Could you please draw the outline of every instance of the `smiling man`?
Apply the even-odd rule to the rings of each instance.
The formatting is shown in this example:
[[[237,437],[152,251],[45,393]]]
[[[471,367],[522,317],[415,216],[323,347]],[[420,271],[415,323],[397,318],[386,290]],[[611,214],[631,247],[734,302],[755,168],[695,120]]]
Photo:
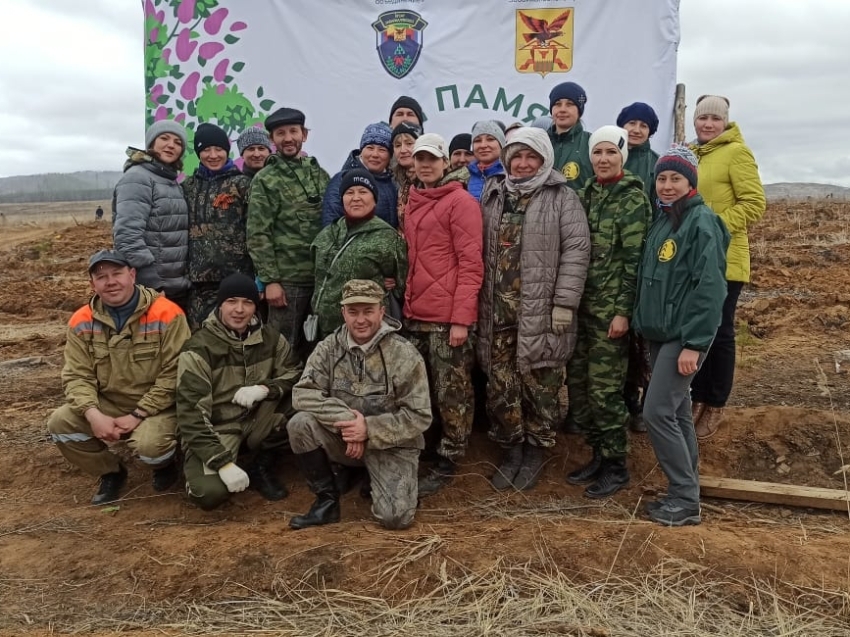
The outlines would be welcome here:
[[[237,273],[226,277],[219,286],[216,310],[208,316],[200,330],[194,334],[180,355],[177,388],[177,409],[179,428],[185,456],[184,471],[189,499],[203,509],[210,510],[224,503],[231,494],[252,486],[267,500],[280,500],[289,494],[278,480],[275,471],[286,441],[285,419],[291,414],[291,390],[301,373],[301,365],[286,340],[271,326],[262,324],[256,314],[260,298],[251,277]],[[237,456],[244,442],[251,456],[247,465]]]
[[[299,529],[338,522],[340,518],[340,494],[329,462],[350,466],[365,466],[370,476],[373,514],[384,528],[401,529],[412,525],[417,502],[417,477],[419,450],[424,447],[423,433],[432,422],[428,383],[424,361],[413,346],[398,334],[401,323],[385,315],[383,305],[384,290],[375,281],[355,279],[344,284],[341,301],[344,324],[319,344],[308,361],[303,376],[293,391],[293,406],[299,411],[287,424],[292,449],[316,499],[307,514],[291,518],[290,527]]]
[[[117,500],[127,477],[127,470],[117,457],[109,451],[108,445],[125,439],[142,462],[154,469],[153,486],[156,491],[164,491],[173,485],[179,475],[174,459],[176,448],[176,417],[174,405],[178,355],[182,346],[189,337],[189,330],[184,313],[178,306],[155,291],[135,283],[136,272],[124,255],[116,251],[102,250],[90,258],[89,273],[94,296],[88,304],[75,312],[69,321],[62,378],[67,403],[55,411],[48,420],[48,431],[62,454],[71,464],[92,475],[100,477],[100,488],[92,500],[93,505]]]
[[[237,141],[237,147],[240,155],[243,161],[242,173],[249,178],[253,178],[264,166],[267,159],[272,152],[272,147],[270,137],[266,131],[257,127],[251,127],[242,132]]]
[[[306,360],[310,348],[303,335],[303,325],[309,312],[314,283],[314,276],[310,246],[322,227],[321,212],[322,199],[329,182],[329,176],[314,157],[302,156],[302,148],[308,137],[304,113],[294,108],[280,108],[267,118],[265,124],[277,149],[276,153],[268,158],[265,166],[252,180],[247,221],[247,245],[258,277],[265,286],[265,297],[269,305],[269,322],[287,338],[302,360]]]

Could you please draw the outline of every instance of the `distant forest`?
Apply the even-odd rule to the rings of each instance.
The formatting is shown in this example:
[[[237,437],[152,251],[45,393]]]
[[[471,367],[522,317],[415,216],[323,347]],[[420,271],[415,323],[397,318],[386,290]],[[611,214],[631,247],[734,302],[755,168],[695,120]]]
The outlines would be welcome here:
[[[0,178],[0,203],[29,203],[75,201],[101,201],[111,199],[114,186],[123,174],[119,171],[85,171],[73,173],[51,173]]]

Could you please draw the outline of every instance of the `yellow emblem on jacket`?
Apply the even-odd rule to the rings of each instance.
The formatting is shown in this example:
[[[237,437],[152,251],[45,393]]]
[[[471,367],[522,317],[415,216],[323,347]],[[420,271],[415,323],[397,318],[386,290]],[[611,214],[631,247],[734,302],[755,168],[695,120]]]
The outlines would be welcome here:
[[[571,161],[564,165],[562,169],[562,173],[564,177],[568,180],[574,180],[578,178],[580,173],[580,167],[577,162]]]
[[[671,239],[667,239],[661,246],[658,251],[658,258],[660,262],[667,262],[673,259],[677,252],[677,244]]]

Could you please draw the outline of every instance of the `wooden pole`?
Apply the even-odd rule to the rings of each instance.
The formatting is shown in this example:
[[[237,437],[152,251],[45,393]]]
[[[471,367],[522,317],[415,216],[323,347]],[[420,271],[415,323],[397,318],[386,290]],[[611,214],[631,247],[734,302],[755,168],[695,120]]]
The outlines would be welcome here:
[[[686,135],[685,128],[686,97],[684,84],[677,84],[676,88],[674,112],[675,120],[674,141],[680,144],[684,143]]]
[[[703,496],[790,506],[806,507],[847,512],[850,516],[850,491],[843,490],[741,480],[708,476],[700,476],[700,489]]]

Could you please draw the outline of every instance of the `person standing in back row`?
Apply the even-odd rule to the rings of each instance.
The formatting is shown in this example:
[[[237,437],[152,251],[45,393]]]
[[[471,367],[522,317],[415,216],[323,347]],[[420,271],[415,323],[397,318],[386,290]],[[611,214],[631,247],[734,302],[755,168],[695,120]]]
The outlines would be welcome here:
[[[724,222],[731,236],[726,263],[727,295],[723,307],[722,320],[711,348],[692,384],[693,414],[698,438],[705,439],[715,434],[721,423],[725,406],[733,386],[736,355],[735,348],[735,312],[738,298],[744,285],[750,278],[750,255],[747,229],[760,219],[765,212],[766,200],[757,165],[752,152],[746,144],[737,123],[729,121],[729,102],[725,97],[709,95],[700,97],[696,106],[694,117],[697,140],[691,147],[699,162],[699,191],[706,203]]]
[[[555,152],[554,169],[562,173],[567,180],[567,185],[575,191],[580,190],[593,175],[588,150],[589,133],[584,130],[581,120],[587,100],[587,95],[581,86],[573,82],[567,82],[556,85],[551,91],[549,97],[552,124],[549,130],[549,135]]]
[[[251,187],[247,225],[247,245],[260,281],[265,285],[265,298],[269,305],[269,322],[285,336],[301,359],[305,362],[310,350],[303,333],[303,325],[310,311],[314,277],[310,247],[321,228],[321,202],[330,178],[315,158],[300,155],[308,136],[304,112],[291,108],[280,108],[267,118],[265,124],[277,149],[276,153],[268,158],[266,165],[254,178]]]

